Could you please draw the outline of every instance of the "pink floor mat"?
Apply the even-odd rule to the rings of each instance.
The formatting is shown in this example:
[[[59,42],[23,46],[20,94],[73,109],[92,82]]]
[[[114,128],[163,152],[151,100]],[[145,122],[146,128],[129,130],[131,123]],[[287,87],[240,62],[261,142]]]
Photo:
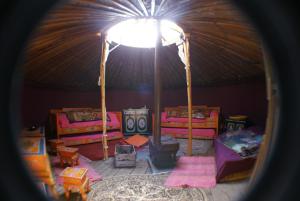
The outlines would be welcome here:
[[[102,176],[96,172],[92,166],[90,166],[90,160],[85,157],[81,155],[79,157],[79,165],[78,165],[74,167],[86,168],[88,169],[87,176],[89,178],[90,182],[90,184],[92,184],[97,181],[102,180]],[[59,176],[60,174],[65,168],[60,165],[60,162],[59,157],[55,156],[54,156],[52,157],[51,158],[51,164],[54,171],[55,176],[56,180],[56,184],[60,185],[62,184],[62,180]]]
[[[211,188],[216,185],[216,168],[215,161],[214,157],[187,156],[182,156],[177,162],[176,168],[170,174],[165,183],[165,186],[170,187],[192,187]]]

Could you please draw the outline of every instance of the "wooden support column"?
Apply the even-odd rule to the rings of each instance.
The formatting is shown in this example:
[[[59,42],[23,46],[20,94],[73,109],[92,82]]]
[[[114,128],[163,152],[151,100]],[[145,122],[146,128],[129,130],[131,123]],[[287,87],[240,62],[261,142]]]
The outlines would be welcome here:
[[[192,89],[191,83],[191,79],[190,62],[189,43],[189,36],[190,35],[186,34],[185,42],[183,43],[185,58],[186,79],[187,85],[188,106],[188,141],[187,152],[190,157],[192,154],[192,92],[191,87]]]
[[[107,54],[107,46],[106,37],[105,35],[101,35],[102,43],[101,59],[100,68],[100,77],[101,95],[101,100],[102,118],[103,130],[102,141],[104,157],[104,160],[108,159],[108,153],[107,134],[107,127],[106,129],[107,119],[106,105],[105,98],[105,77],[106,63],[106,59],[105,55]]]
[[[158,19],[157,27],[158,33],[156,45],[155,49],[154,66],[154,114],[155,112],[154,121],[154,127],[153,140],[155,145],[160,145],[161,143],[161,126],[160,128],[161,120],[161,106],[160,102],[161,98],[161,87],[160,68],[160,52],[162,45],[161,41],[160,26],[160,22]]]

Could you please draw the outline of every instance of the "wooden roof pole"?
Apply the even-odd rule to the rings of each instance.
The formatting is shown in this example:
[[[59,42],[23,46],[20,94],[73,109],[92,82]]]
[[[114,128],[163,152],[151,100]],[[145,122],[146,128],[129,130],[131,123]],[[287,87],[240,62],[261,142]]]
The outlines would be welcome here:
[[[185,34],[185,40],[183,44],[184,51],[185,57],[185,63],[186,77],[187,87],[188,105],[188,141],[187,152],[190,157],[192,154],[192,100],[191,79],[190,62],[189,43],[190,34]]]
[[[160,62],[161,56],[160,58],[161,52],[161,48],[162,46],[160,28],[160,22],[161,21],[157,20],[157,39],[155,48],[154,65],[154,129],[153,136],[154,144],[157,146],[161,144],[161,101],[161,85]]]
[[[101,99],[102,117],[103,130],[102,141],[104,157],[104,161],[108,159],[108,153],[107,134],[107,127],[106,129],[107,119],[106,105],[105,98],[105,75],[106,63],[106,59],[105,54],[106,56],[107,46],[106,35],[103,35],[101,36],[102,42],[101,61],[100,66],[100,77],[101,95]]]

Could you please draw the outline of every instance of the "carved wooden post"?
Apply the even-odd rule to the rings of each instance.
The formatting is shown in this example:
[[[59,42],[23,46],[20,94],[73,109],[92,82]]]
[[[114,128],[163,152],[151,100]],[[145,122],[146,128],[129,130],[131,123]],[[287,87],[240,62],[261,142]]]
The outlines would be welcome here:
[[[105,96],[105,75],[106,65],[105,67],[106,61],[106,56],[107,47],[106,36],[104,35],[101,36],[102,40],[102,50],[100,68],[100,76],[101,94],[101,100],[102,116],[103,132],[102,139],[104,158],[104,160],[108,159],[108,154],[107,135],[107,130],[106,126],[107,122],[107,118]]]
[[[186,77],[187,87],[188,105],[188,143],[187,152],[190,157],[192,154],[192,102],[191,79],[190,62],[189,43],[189,36],[190,35],[186,34],[185,41],[183,45],[184,49],[185,57],[186,62],[185,60]]]

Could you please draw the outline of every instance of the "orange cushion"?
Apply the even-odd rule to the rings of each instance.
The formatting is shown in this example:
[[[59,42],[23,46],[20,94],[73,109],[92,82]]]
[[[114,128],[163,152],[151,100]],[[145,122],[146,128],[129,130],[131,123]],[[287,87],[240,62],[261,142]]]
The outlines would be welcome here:
[[[125,140],[125,142],[132,145],[136,147],[139,147],[144,145],[148,142],[148,138],[138,134],[137,134],[133,136],[132,136]]]

